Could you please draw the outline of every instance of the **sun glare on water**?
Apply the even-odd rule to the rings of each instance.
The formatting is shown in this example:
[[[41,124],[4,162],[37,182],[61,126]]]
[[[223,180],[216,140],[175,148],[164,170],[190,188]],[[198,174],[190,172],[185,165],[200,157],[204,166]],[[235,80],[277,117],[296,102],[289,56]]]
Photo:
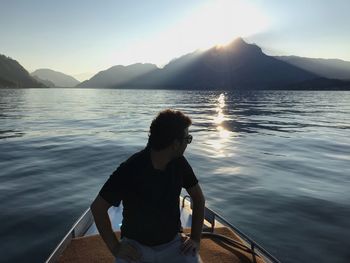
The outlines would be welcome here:
[[[227,142],[230,141],[230,136],[234,136],[233,135],[230,131],[226,130],[222,124],[227,119],[224,113],[225,103],[225,95],[223,92],[218,98],[216,104],[217,105],[216,109],[217,115],[215,116],[214,117],[213,121],[216,126],[216,129],[217,133],[211,134],[214,136],[206,141],[213,150],[212,154],[218,157],[228,156],[232,156],[232,154],[227,152],[226,145],[227,147]]]

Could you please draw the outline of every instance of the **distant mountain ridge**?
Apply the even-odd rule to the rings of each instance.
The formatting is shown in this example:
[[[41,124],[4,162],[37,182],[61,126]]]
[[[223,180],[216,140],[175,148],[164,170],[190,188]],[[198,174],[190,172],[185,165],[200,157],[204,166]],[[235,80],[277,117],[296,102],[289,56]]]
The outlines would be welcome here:
[[[26,70],[15,60],[9,57],[0,54],[0,88],[45,88],[46,86],[38,81],[31,77],[27,70]]]
[[[68,75],[60,72],[49,69],[38,69],[31,73],[31,75],[37,77],[37,80],[42,82],[46,85],[50,87],[74,87],[80,83],[80,82],[71,76]],[[51,85],[54,84],[54,86]]]
[[[252,89],[257,90],[262,89],[327,90],[350,90],[350,82],[347,77],[350,70],[350,62],[345,61],[302,58],[294,56],[288,57],[274,57],[264,54],[259,46],[247,43],[240,37],[226,46],[216,46],[204,51],[196,51],[172,60],[162,68],[150,63],[138,63],[126,66],[118,65],[99,72],[88,80],[80,82],[68,75],[48,69],[41,69],[34,71],[32,77],[17,61],[0,54],[0,88],[23,88],[66,87],[89,88],[103,88],[154,89],[219,90]]]
[[[215,47],[203,52],[194,52],[173,60],[168,63],[164,68],[160,69],[151,64],[136,64],[124,67],[116,66],[109,69],[98,74],[90,80],[85,82],[77,87],[110,88],[155,88],[178,89],[243,89],[253,89],[282,88],[288,85],[295,83],[313,79],[319,76],[264,54],[258,46],[253,44],[247,44],[242,38],[238,38],[226,47]],[[124,78],[122,74],[128,74],[128,78]],[[106,81],[105,76],[108,76],[108,84]]]
[[[337,79],[350,80],[350,62],[338,59],[331,59],[311,58],[295,56],[274,56],[278,59],[286,62],[303,69],[314,73],[323,77]]]
[[[141,76],[150,72],[157,70],[158,68],[156,65],[148,63],[143,64],[141,63],[138,63],[127,66],[117,65],[103,71],[101,71],[91,78],[91,79],[84,81],[76,86],[78,88],[112,88],[116,85],[122,85],[129,82],[139,76]]]
[[[44,80],[34,75],[31,76],[39,82],[42,83],[46,86],[50,88],[57,88],[57,86],[52,82],[48,80]]]
[[[292,84],[286,87],[286,89],[291,90],[345,90],[350,91],[350,81],[341,80],[337,79],[332,79],[321,77],[314,79]]]

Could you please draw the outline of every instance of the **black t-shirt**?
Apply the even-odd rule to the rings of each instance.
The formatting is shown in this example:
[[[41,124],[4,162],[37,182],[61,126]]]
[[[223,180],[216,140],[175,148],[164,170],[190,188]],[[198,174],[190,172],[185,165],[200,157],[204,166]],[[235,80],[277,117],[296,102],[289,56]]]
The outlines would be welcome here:
[[[110,204],[118,207],[123,200],[123,219],[121,229],[121,235],[136,240],[144,245],[153,246],[163,244],[171,241],[180,230],[181,226],[179,204],[179,198],[182,187],[187,189],[196,185],[198,181],[191,167],[184,156],[173,160],[169,163],[164,171],[154,169],[151,161],[150,152],[150,148],[146,147],[145,149],[133,155],[116,169],[100,190],[99,195]]]

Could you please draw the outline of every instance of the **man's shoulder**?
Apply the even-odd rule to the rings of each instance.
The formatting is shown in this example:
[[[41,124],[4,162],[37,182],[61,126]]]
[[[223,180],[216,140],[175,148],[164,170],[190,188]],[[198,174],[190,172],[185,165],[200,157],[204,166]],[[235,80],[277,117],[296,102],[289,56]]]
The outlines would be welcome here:
[[[181,155],[183,156],[177,158],[172,161],[174,163],[172,164],[180,168],[186,168],[191,167],[191,166],[185,157],[186,156]]]
[[[146,159],[147,149],[145,148],[133,154],[123,162],[123,166],[125,167],[132,168],[138,167],[137,166],[146,161]]]

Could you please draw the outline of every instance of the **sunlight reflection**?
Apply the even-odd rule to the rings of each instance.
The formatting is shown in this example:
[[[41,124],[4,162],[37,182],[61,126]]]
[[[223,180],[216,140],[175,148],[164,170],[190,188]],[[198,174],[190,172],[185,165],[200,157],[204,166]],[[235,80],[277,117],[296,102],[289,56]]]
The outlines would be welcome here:
[[[228,176],[226,177],[231,177],[235,175],[239,175],[241,172],[241,167],[226,167],[222,166],[224,167],[220,167],[216,169],[215,169],[214,173],[216,174],[220,174],[222,178],[223,177]]]
[[[227,118],[226,117],[223,111],[223,110],[225,106],[225,94],[221,93],[217,100],[217,104],[215,109],[217,113],[213,120],[214,124],[216,125],[216,129],[218,133],[214,135],[214,139],[208,140],[209,145],[215,150],[215,156],[217,157],[221,156],[226,156],[229,154],[225,149],[226,146],[229,141],[229,138],[231,134],[230,131],[226,130],[222,124]]]
[[[223,109],[225,106],[225,96],[222,92],[217,100],[219,104],[218,105],[216,109],[217,113],[218,111],[218,117],[217,115],[214,119],[214,122],[217,124],[221,124],[225,119],[224,112],[223,114]]]
[[[219,131],[220,137],[224,139],[229,137],[230,136],[230,132],[226,130],[221,126],[218,126],[217,129]]]
[[[221,93],[218,99],[219,105],[220,108],[223,108],[225,105],[225,96],[222,92],[222,95]]]
[[[224,116],[222,112],[220,112],[222,111],[218,112],[218,117],[217,115],[214,119],[214,123],[219,124],[221,124],[224,120]]]

